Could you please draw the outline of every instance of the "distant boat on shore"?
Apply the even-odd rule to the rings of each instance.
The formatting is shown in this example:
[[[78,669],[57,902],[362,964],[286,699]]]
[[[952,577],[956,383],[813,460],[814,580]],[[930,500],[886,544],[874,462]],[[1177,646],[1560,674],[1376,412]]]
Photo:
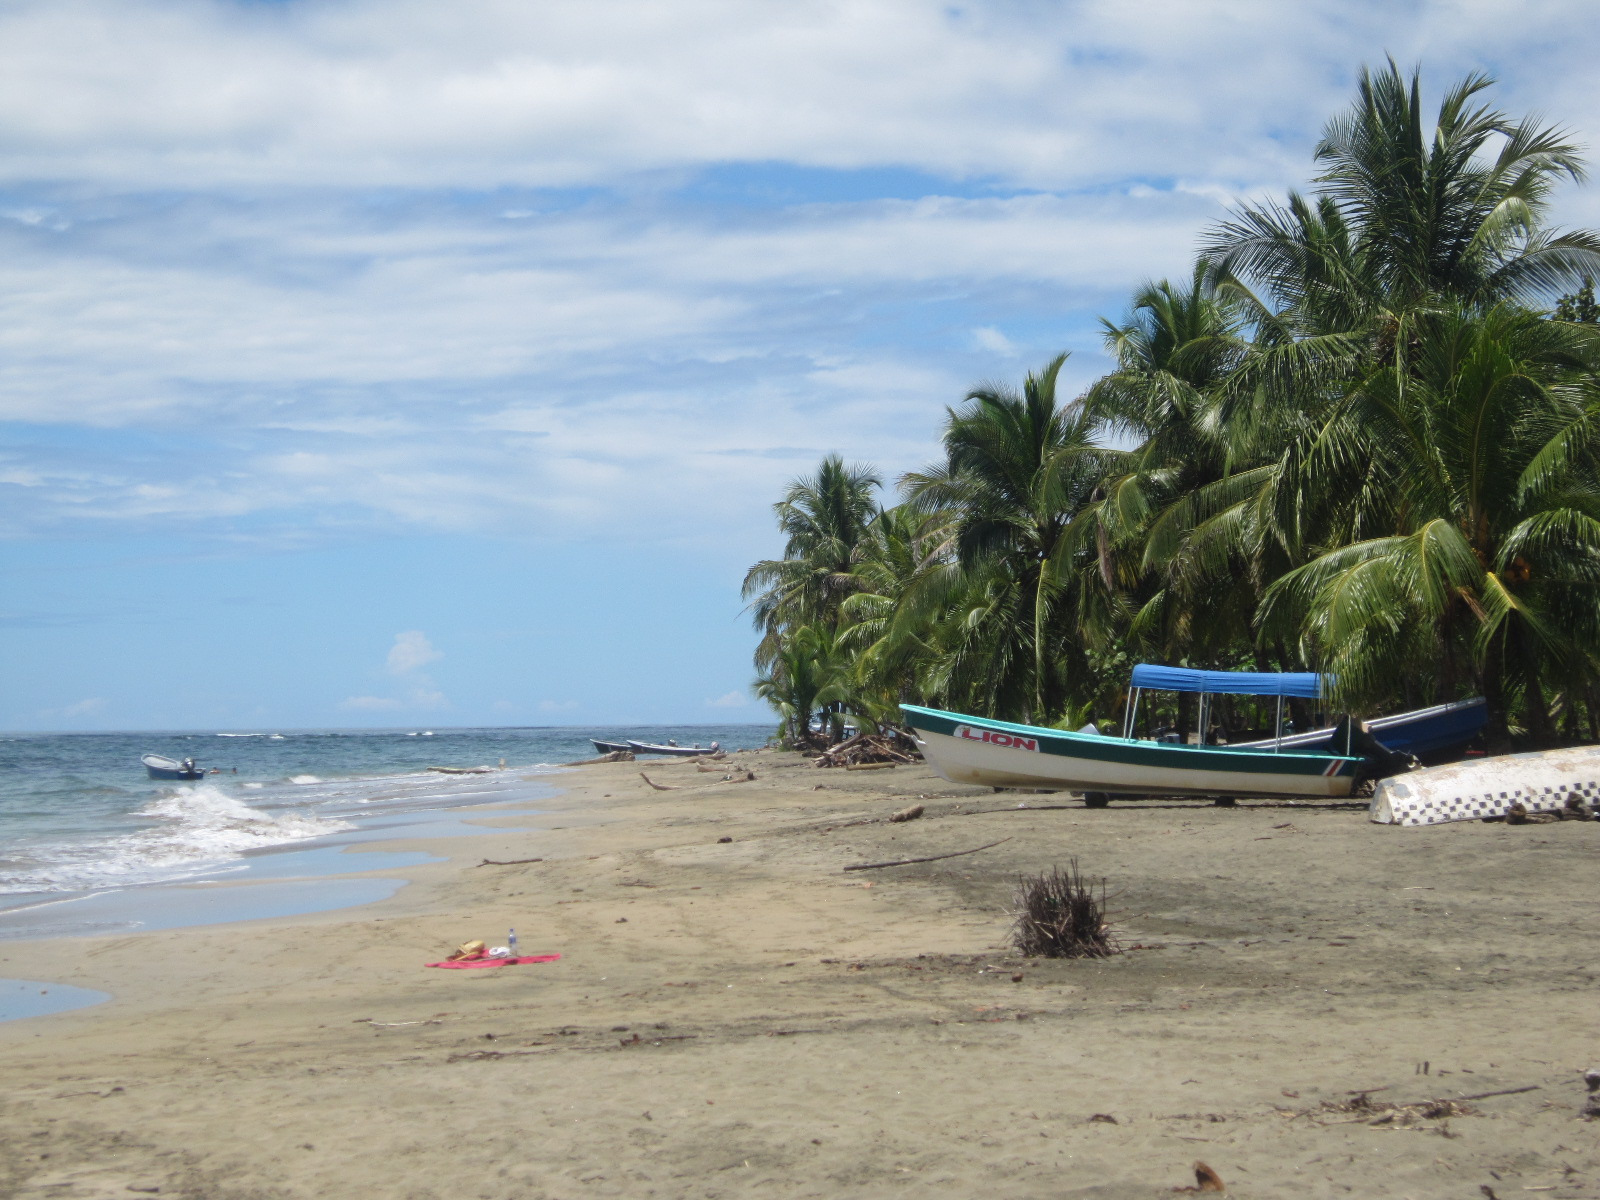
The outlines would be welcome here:
[[[196,780],[201,778],[207,773],[202,769],[197,767],[192,759],[176,760],[152,753],[143,755],[140,760],[147,770],[149,778],[161,780]]]
[[[647,754],[688,757],[714,754],[720,752],[720,746],[714,741],[710,747],[701,747],[697,744],[692,748],[679,746],[674,742],[664,745],[646,743],[629,740],[626,748],[637,754]]]
[[[590,739],[597,752],[603,755],[611,753],[626,752],[631,752],[633,746],[627,741],[616,742],[597,739]]]

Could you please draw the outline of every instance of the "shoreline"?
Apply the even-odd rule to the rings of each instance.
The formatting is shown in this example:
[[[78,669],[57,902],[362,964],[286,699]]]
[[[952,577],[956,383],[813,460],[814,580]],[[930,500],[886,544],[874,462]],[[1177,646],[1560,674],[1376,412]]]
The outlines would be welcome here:
[[[1571,913],[1599,840],[1595,823],[1384,829],[1346,806],[1140,802],[1091,811],[1064,796],[1007,796],[941,782],[924,766],[866,773],[816,770],[798,756],[764,751],[733,755],[726,766],[758,777],[734,783],[679,762],[588,766],[562,777],[533,831],[485,810],[480,838],[369,842],[445,858],[405,870],[412,883],[367,908],[99,939],[0,943],[0,973],[115,992],[108,1004],[0,1025],[0,1195],[95,1196],[134,1186],[205,1197],[695,1195],[1169,1196],[1203,1157],[1239,1196],[1387,1194],[1427,1197],[1550,1186],[1554,1197],[1594,1195],[1600,1160],[1575,1120],[1590,1052],[1593,986],[1586,923]],[[1075,856],[1086,877],[1107,877],[1122,954],[1104,961],[1021,960],[1005,946],[1012,881]],[[1372,1087],[1398,1102],[1531,1086],[1541,1090],[1477,1101],[1475,1113],[1378,1128],[1321,1110]],[[458,972],[422,968],[472,937],[498,944],[514,924],[524,953],[562,953],[559,963]],[[1009,838],[975,856],[848,874],[842,866],[967,849]],[[912,802],[926,805],[923,820],[891,825],[881,819]]]
[[[350,811],[339,818],[344,828],[310,837],[243,849],[231,857],[189,865],[173,863],[166,877],[57,892],[43,891],[0,895],[0,943],[58,937],[93,937],[271,918],[372,903],[384,897],[351,886],[354,880],[381,872],[396,874],[441,858],[422,852],[383,849],[391,841],[440,840],[481,834],[462,814],[487,811],[537,818],[543,810],[536,808],[556,794],[557,769],[512,768],[468,795],[453,790],[411,797],[403,808]],[[207,915],[204,896],[234,888],[227,915]],[[42,910],[71,908],[71,912],[41,923],[31,915]]]

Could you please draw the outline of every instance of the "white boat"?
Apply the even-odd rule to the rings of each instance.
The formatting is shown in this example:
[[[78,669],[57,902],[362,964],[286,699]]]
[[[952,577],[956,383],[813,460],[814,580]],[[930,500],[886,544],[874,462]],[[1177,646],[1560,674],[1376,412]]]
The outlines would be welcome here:
[[[177,760],[164,756],[151,753],[142,756],[141,761],[147,770],[149,778],[163,780],[195,780],[204,777],[206,771],[196,765],[192,759]]]
[[[1417,771],[1378,782],[1368,814],[1373,822],[1412,826],[1481,819],[1505,815],[1515,803],[1530,813],[1563,810],[1573,800],[1590,808],[1600,804],[1600,747],[1592,746],[1482,758]]]
[[[900,706],[924,756],[939,774],[952,782],[999,787],[1038,787],[1113,794],[1340,798],[1350,795],[1364,759],[1337,755],[1167,743],[1022,725],[907,705]]]
[[[718,742],[713,741],[709,747],[702,747],[697,744],[692,747],[683,747],[670,740],[665,744],[655,744],[629,740],[626,747],[636,754],[645,754],[684,757],[691,757],[718,754],[721,748]]]

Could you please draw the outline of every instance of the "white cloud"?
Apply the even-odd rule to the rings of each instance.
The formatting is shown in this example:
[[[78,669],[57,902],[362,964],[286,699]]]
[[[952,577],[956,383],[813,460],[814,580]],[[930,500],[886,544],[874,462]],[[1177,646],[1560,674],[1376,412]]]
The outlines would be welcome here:
[[[1008,357],[1015,356],[1018,348],[1002,331],[993,327],[981,327],[973,330],[973,340],[980,349]]]
[[[746,707],[751,702],[747,694],[741,691],[733,690],[718,697],[705,702],[707,707],[726,708]]]
[[[579,707],[578,701],[572,700],[560,701],[544,700],[539,702],[538,708],[541,713],[550,713],[568,711]]]
[[[387,656],[387,667],[390,674],[399,676],[411,673],[426,665],[443,657],[442,653],[436,650],[422,631],[407,631],[395,634],[395,641]]]
[[[247,5],[208,0],[17,0],[0,13],[0,128],[5,130],[4,175],[172,187],[249,183],[401,186],[604,183],[638,173],[729,161],[783,161],[842,168],[891,164],[1054,187],[1128,175],[1222,173],[1283,162],[1278,132],[1319,120],[1344,93],[1354,64],[1392,51],[1403,63],[1421,54],[1452,67],[1537,53],[1541,87],[1579,91],[1594,45],[1582,0],[1550,0],[1507,21],[1505,5],[1431,0],[1400,6],[1367,0],[1271,5],[1241,0],[952,7],[897,0],[773,7],[718,0],[679,3],[483,0],[466,7],[423,0],[352,0],[339,4]]]
[[[93,697],[81,700],[66,706],[59,711],[62,716],[77,716],[92,715],[103,711],[106,706],[105,698]]]
[[[1404,63],[1424,50],[1434,87],[1491,51],[1506,81],[1494,99],[1514,111],[1542,109],[1596,141],[1600,96],[1583,84],[1600,37],[1574,0],[1550,3],[1508,25],[1495,4],[1102,3],[944,8],[896,0],[774,8],[722,0],[437,4],[427,0],[343,0],[339,5],[235,5],[216,0],[21,0],[0,8],[0,178],[13,183],[0,214],[0,417],[56,430],[93,426],[134,432],[128,439],[61,436],[0,459],[0,533],[35,534],[92,525],[274,529],[285,539],[395,526],[584,537],[643,528],[641,517],[670,511],[673,530],[733,541],[768,535],[768,504],[782,484],[834,449],[895,474],[931,458],[942,410],[1009,355],[1016,374],[1071,346],[1065,385],[1077,389],[1102,367],[1092,316],[1115,314],[1141,278],[1184,272],[1199,230],[1240,193],[1265,194],[1306,179],[1317,126],[1349,98],[1352,69],[1389,49]],[[700,172],[859,168],[869,174],[835,198],[727,206],[699,196]],[[126,447],[177,425],[212,442],[175,474],[167,457]],[[1600,193],[1562,190],[1563,212],[1600,214]],[[535,189],[550,182],[600,186],[577,197]],[[927,173],[880,187],[875,173]]]
[[[340,703],[342,709],[361,711],[384,711],[402,708],[401,702],[393,698],[372,696],[351,696]]]

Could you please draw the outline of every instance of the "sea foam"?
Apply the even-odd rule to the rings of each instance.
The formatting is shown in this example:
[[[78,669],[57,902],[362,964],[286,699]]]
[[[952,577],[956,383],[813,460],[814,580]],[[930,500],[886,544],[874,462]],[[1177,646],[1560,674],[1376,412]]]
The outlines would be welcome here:
[[[73,890],[178,877],[211,868],[239,857],[243,852],[310,839],[354,828],[350,822],[294,812],[275,815],[250,806],[213,785],[202,785],[161,795],[134,815],[154,820],[153,825],[119,837],[94,839],[69,847],[59,847],[47,857],[29,862],[16,859],[0,878],[0,893]]]

